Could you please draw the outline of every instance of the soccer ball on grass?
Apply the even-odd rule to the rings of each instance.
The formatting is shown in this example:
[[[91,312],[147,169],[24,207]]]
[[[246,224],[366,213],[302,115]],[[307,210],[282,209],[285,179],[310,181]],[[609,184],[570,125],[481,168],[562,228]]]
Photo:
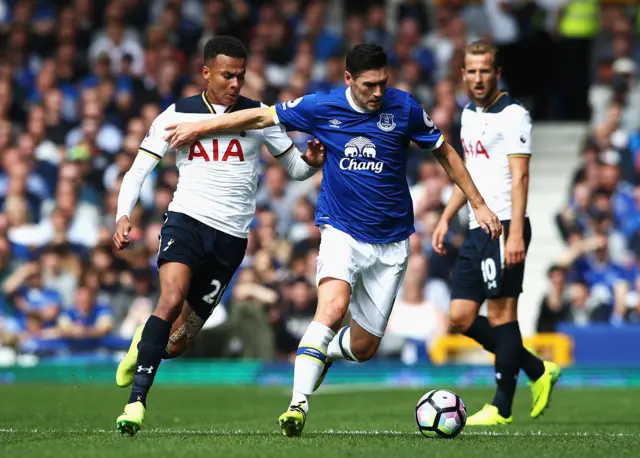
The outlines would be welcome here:
[[[460,397],[454,393],[448,390],[439,389],[430,391],[420,398],[416,406],[415,416],[418,428],[424,436],[429,437],[454,438],[461,433],[465,426],[467,417],[465,405]]]

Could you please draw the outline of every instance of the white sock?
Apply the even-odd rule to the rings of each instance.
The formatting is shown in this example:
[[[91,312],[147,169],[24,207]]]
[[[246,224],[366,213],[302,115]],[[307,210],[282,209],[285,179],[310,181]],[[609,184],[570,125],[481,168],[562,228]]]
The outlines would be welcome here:
[[[328,346],[327,354],[327,358],[332,360],[341,359],[358,362],[357,358],[353,354],[351,350],[351,330],[349,325],[340,329]]]
[[[302,407],[308,411],[308,398],[313,392],[316,383],[324,369],[328,345],[335,336],[335,332],[323,324],[314,321],[309,326],[307,330],[301,339],[298,349],[295,361],[294,372],[293,395],[291,405],[302,403]]]

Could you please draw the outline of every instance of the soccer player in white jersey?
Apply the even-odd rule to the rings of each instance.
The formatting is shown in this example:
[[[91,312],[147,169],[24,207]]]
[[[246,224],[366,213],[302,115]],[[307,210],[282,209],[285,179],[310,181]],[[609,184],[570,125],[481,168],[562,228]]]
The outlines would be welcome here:
[[[117,427],[122,433],[135,434],[142,424],[146,408],[146,399],[161,360],[180,355],[195,337],[218,303],[230,280],[244,258],[250,224],[255,214],[255,199],[262,147],[266,146],[295,180],[304,180],[313,175],[324,162],[324,146],[314,141],[305,155],[300,154],[282,127],[270,127],[266,129],[204,136],[187,148],[176,151],[179,181],[161,230],[158,257],[161,294],[155,311],[133,340],[128,354],[118,367],[116,382],[121,387],[132,385],[131,394],[123,414],[117,418]],[[207,90],[198,95],[179,100],[156,118],[141,145],[134,163],[123,179],[118,201],[116,232],[113,237],[116,248],[123,249],[129,245],[128,234],[131,228],[129,216],[137,200],[143,182],[162,157],[171,149],[164,139],[166,125],[177,122],[228,116],[232,113],[264,105],[240,95],[246,68],[247,52],[240,40],[222,36],[211,40],[205,45],[203,75],[207,82]]]
[[[492,240],[481,230],[473,212],[470,213],[469,233],[461,248],[453,270],[450,315],[450,324],[452,328],[476,340],[487,350],[495,354],[495,371],[497,390],[493,401],[467,420],[467,425],[498,425],[512,422],[511,408],[516,386],[518,371],[522,368],[531,381],[533,396],[532,418],[537,418],[547,406],[553,386],[559,378],[560,370],[556,363],[542,361],[524,348],[517,318],[517,305],[523,282],[525,257],[531,237],[531,227],[526,211],[531,150],[531,123],[528,111],[505,92],[499,92],[500,69],[497,64],[495,47],[479,40],[466,47],[462,74],[472,100],[463,110],[461,134],[467,168],[481,193],[501,220],[504,230],[498,241]],[[445,254],[444,240],[449,230],[449,223],[467,200],[459,187],[455,185],[453,193],[433,234],[432,246],[438,254]],[[477,314],[484,300],[488,299],[488,318]]]
[[[386,87],[388,77],[387,56],[379,45],[364,44],[356,46],[347,54],[345,80],[348,87],[310,95],[266,109],[260,108],[206,121],[169,126],[172,146],[188,145],[201,136],[211,133],[265,128],[280,124],[290,130],[310,133],[320,140],[327,150],[315,220],[321,231],[321,244],[317,264],[318,304],[314,319],[301,339],[295,360],[293,394],[288,410],[278,418],[284,435],[299,436],[306,421],[310,396],[321,382],[333,360],[340,359],[361,362],[369,360],[376,353],[407,266],[410,236],[414,231],[413,208],[406,178],[407,153],[410,141],[432,152],[469,199],[477,219],[490,238],[498,238],[502,225],[483,200],[457,152],[447,144],[432,120],[408,92]],[[351,326],[339,328],[348,309],[352,312]]]

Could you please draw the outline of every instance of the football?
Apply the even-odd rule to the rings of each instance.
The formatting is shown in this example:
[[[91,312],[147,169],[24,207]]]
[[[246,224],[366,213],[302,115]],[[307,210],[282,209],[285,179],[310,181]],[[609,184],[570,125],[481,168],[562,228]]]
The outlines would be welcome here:
[[[416,406],[415,415],[417,425],[421,433],[427,437],[454,438],[462,432],[466,423],[467,415],[465,406],[461,398],[451,391],[442,389],[430,391],[420,398]]]

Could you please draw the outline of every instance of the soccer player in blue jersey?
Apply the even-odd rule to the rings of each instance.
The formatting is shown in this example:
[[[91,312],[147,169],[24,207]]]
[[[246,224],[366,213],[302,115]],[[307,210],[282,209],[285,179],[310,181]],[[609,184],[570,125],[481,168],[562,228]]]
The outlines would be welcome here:
[[[194,123],[183,123],[166,126],[171,146],[179,148],[189,145],[201,136],[213,133],[263,128],[280,124],[288,130],[306,132],[315,136],[326,147],[326,158],[315,220],[321,231],[321,244],[317,264],[318,302],[316,315],[299,343],[294,372],[293,395],[288,410],[278,418],[284,435],[299,436],[305,424],[311,395],[318,387],[335,359],[363,362],[373,357],[384,333],[389,315],[405,273],[409,251],[409,237],[414,231],[414,215],[406,175],[408,147],[411,140],[425,150],[432,152],[469,200],[480,226],[495,239],[501,234],[501,224],[479,193],[458,153],[444,141],[443,135],[413,97],[407,92],[387,87],[387,57],[380,45],[362,44],[354,47],[346,57],[345,88],[306,96],[268,108],[252,109]],[[351,326],[339,327],[348,309],[352,315]]]

